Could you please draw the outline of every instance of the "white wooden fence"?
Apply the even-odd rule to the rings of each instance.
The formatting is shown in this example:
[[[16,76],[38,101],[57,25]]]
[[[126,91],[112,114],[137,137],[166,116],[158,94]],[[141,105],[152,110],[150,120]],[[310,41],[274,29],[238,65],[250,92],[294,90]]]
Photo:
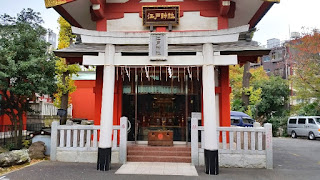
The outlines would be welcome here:
[[[59,122],[53,122],[51,128],[51,146],[50,159],[54,161],[62,158],[57,158],[57,155],[63,156],[67,156],[67,154],[72,152],[81,156],[85,156],[89,155],[88,153],[93,152],[95,157],[98,150],[98,138],[100,126],[94,125],[59,125]],[[124,163],[126,162],[127,146],[127,117],[123,117],[119,120],[121,125],[113,126],[113,130],[112,151],[115,152],[119,152],[119,162]],[[120,142],[118,147],[118,135],[120,132]],[[80,159],[84,159],[86,157],[80,157]],[[78,152],[86,152],[88,154],[82,153]],[[96,159],[94,156],[90,159]],[[61,154],[65,152],[65,155]]]
[[[269,169],[273,169],[273,162],[272,139],[272,125],[268,123],[261,127],[217,127],[217,142],[219,143],[219,147],[218,151],[220,155],[227,155],[225,156],[241,155],[242,160],[246,158],[245,163],[249,163],[243,166],[251,167],[255,167],[249,162],[256,163],[260,160],[254,159],[260,157],[265,163],[265,167]],[[204,137],[204,126],[198,126],[198,119],[192,117],[191,132],[191,137],[192,163],[195,165],[202,165],[200,158],[201,154],[205,146]],[[232,167],[232,162],[221,162],[228,164]],[[200,146],[199,143],[199,132],[201,137]],[[221,157],[219,161],[224,161]],[[237,159],[232,159],[235,161]],[[234,162],[238,164],[238,162]]]
[[[45,115],[49,116],[53,116],[57,115],[57,110],[59,109],[52,104],[54,103],[43,102],[45,101],[40,101],[39,103],[35,103],[31,104],[31,109],[33,109],[35,111],[39,113],[39,115],[45,116]],[[68,108],[68,116],[72,116],[72,103]]]

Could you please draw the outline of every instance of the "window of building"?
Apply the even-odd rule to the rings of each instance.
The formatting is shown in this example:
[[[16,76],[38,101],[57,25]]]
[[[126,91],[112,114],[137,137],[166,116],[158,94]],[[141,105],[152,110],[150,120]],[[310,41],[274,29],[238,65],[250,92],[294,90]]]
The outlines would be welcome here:
[[[262,58],[263,62],[269,62],[270,60],[270,56],[263,56]]]
[[[271,57],[272,60],[275,60],[276,57],[276,53],[274,52],[272,52]]]

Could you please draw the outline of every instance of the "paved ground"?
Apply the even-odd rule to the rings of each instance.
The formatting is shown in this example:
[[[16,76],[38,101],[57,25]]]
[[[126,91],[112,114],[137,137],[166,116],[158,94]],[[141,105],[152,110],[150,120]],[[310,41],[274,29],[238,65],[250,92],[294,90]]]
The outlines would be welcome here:
[[[155,175],[166,175],[185,176],[198,176],[197,170],[196,170],[195,166],[190,164],[191,163],[180,163],[160,162],[156,163],[152,162],[128,162],[120,167],[115,173],[116,174],[124,174],[143,175],[141,174],[148,175],[152,174]]]
[[[114,173],[120,168],[120,165],[113,165],[111,171],[105,172],[96,171],[96,164],[80,163],[69,163],[53,162],[47,161],[7,174],[5,178],[12,180],[51,180],[55,179],[60,180],[80,180],[84,179],[95,180],[105,179],[116,180],[124,180],[128,179],[137,180],[162,180],[160,179],[169,180],[197,180],[214,179],[247,180],[252,179],[265,180],[270,179],[272,180],[319,179],[320,175],[320,157],[319,153],[320,147],[320,140],[312,141],[305,139],[274,138],[274,170],[258,169],[248,169],[226,168],[221,168],[219,176],[211,176],[204,174],[204,167],[198,167],[197,169],[199,177],[173,176],[139,175],[119,175]]]

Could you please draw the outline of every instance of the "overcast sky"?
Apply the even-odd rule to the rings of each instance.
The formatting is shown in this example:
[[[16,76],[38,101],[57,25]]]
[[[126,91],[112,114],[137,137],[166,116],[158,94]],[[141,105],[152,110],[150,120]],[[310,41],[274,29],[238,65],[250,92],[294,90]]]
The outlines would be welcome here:
[[[253,40],[257,41],[264,45],[266,44],[267,39],[276,38],[280,39],[281,41],[285,40],[289,38],[289,32],[302,32],[301,27],[314,28],[320,28],[320,0],[281,0],[281,4],[275,4],[271,9],[264,17],[257,26],[258,31],[255,34]],[[52,29],[54,32],[58,33],[57,25],[57,20],[59,16],[52,8],[46,9],[44,4],[44,0],[0,0],[1,4],[0,9],[0,14],[6,13],[10,15],[14,16],[18,13],[24,8],[31,8],[40,13],[45,22],[44,27]]]

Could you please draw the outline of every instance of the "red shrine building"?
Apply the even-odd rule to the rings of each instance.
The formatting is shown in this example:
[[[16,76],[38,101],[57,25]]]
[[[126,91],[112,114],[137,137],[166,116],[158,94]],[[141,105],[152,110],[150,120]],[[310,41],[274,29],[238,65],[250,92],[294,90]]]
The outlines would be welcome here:
[[[129,123],[128,140],[136,144],[142,144],[150,140],[150,132],[163,131],[169,135],[174,144],[187,144],[190,140],[189,128],[191,117],[196,114],[200,114],[201,123],[204,127],[206,173],[211,174],[218,174],[217,160],[218,154],[216,127],[230,126],[230,97],[231,89],[229,85],[229,65],[243,64],[249,61],[254,63],[259,56],[270,53],[251,42],[252,32],[257,24],[273,5],[277,1],[267,0],[243,0],[239,1],[229,0],[64,0],[45,0],[47,8],[53,8],[73,26],[71,31],[78,36],[76,42],[68,48],[55,51],[56,56],[67,58],[67,63],[96,66],[96,81],[80,85],[77,91],[81,91],[81,87],[92,89],[91,93],[92,99],[88,105],[77,106],[74,102],[73,107],[84,112],[88,110],[95,111],[89,113],[94,119],[95,125],[100,125],[100,132],[97,167],[100,170],[108,170],[111,153],[112,125],[120,125],[120,117],[127,116]],[[75,97],[77,102],[81,99],[87,99],[82,92],[82,96]]]

